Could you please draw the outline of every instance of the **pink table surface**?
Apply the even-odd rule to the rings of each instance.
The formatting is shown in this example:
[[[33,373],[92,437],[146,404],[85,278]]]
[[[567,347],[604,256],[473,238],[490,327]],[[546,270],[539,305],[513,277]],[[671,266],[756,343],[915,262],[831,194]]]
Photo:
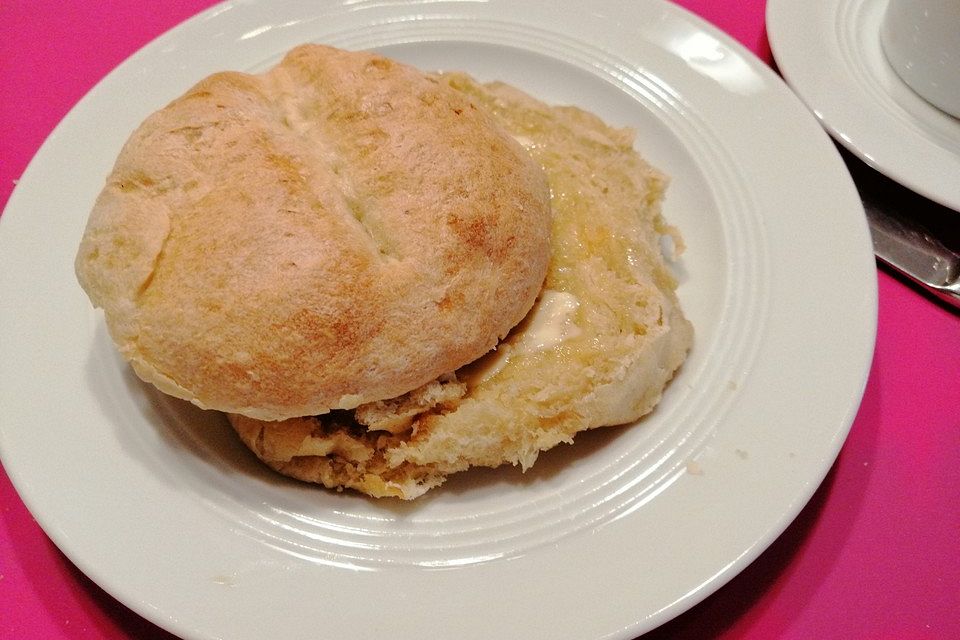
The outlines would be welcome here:
[[[960,638],[960,315],[915,290],[879,268],[879,326],[875,356],[861,407],[839,458],[812,500],[786,532],[742,574],[691,610],[646,636],[650,638]],[[156,36],[213,3],[209,0],[183,0],[146,4],[125,0],[7,0],[0,5],[0,206],[5,206],[16,181],[53,127],[92,86],[125,58]],[[31,517],[5,475],[0,472],[0,637],[57,639],[106,638],[160,639],[171,636],[125,608],[82,574],[53,545]],[[683,0],[680,4],[711,21],[772,64],[764,27],[765,1]]]

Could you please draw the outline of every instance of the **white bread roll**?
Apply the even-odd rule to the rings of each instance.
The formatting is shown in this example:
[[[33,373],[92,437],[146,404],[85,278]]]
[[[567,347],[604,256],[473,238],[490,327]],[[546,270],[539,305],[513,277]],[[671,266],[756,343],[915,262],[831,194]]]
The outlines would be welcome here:
[[[539,452],[572,440],[577,431],[630,422],[649,412],[686,356],[693,339],[692,327],[683,315],[674,291],[676,284],[660,251],[661,236],[670,235],[681,249],[680,235],[665,223],[660,210],[667,179],[633,151],[633,132],[610,128],[593,115],[572,107],[550,107],[504,84],[480,85],[461,73],[441,76],[443,82],[490,112],[522,143],[546,172],[553,196],[552,258],[541,297],[528,318],[518,325],[494,352],[472,364],[401,397],[360,407],[354,411],[270,423],[232,414],[229,419],[245,444],[262,460],[281,473],[334,488],[351,488],[370,495],[411,499],[442,483],[448,475],[474,466],[533,465]]]
[[[292,50],[278,66],[261,76],[229,72],[212,75],[145,121],[125,145],[92,212],[75,262],[78,279],[95,305],[103,308],[112,339],[140,376],[163,391],[201,406],[271,421],[344,409],[406,393],[485,354],[527,313],[541,288],[550,253],[549,195],[542,170],[475,100],[430,76],[377,55],[310,45]]]

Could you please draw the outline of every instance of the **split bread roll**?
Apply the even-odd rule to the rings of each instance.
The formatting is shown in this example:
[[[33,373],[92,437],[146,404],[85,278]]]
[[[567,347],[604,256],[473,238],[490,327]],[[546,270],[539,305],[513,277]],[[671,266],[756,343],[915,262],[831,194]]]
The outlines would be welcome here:
[[[76,276],[96,307],[102,307],[113,340],[139,376],[165,392],[204,407],[271,421],[323,413],[396,397],[451,372],[490,351],[529,311],[540,291],[550,256],[550,202],[543,170],[476,100],[438,79],[380,56],[309,45],[292,50],[278,66],[261,76],[230,72],[212,75],[145,121],[127,141],[92,211],[76,260]]]
[[[355,410],[269,422],[234,414],[229,420],[245,444],[261,459],[282,474],[334,488],[350,488],[372,495],[412,499],[469,466],[532,465],[541,451],[571,440],[578,431],[630,422],[651,411],[692,345],[693,331],[678,305],[674,280],[661,254],[661,237],[670,235],[680,248],[680,238],[660,214],[667,179],[634,152],[632,132],[610,128],[593,115],[573,107],[550,107],[502,83],[480,85],[461,73],[437,76],[440,82],[490,114],[518,140],[545,170],[552,194],[552,254],[542,293],[530,314],[491,354],[398,397],[362,405]]]

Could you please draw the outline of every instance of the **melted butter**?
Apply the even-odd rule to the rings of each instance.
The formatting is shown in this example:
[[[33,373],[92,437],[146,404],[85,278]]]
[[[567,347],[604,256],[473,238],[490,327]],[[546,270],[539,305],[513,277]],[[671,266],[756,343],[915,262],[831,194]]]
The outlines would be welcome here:
[[[536,146],[536,142],[532,139],[526,136],[517,134],[513,134],[512,137],[526,149],[528,150],[532,149]]]
[[[545,290],[533,308],[505,342],[483,357],[458,371],[458,378],[471,386],[475,386],[493,377],[501,371],[513,357],[526,354],[533,354],[551,349],[565,341],[579,336],[582,331],[575,321],[576,313],[580,303],[577,297],[571,293],[552,290]]]
[[[456,372],[458,380],[465,383],[470,387],[474,387],[492,378],[506,366],[510,356],[510,345],[502,344],[477,360],[463,367]]]
[[[563,341],[580,335],[581,331],[574,321],[579,304],[578,298],[573,293],[550,290],[546,290],[531,312],[520,326],[519,339],[513,342],[513,351],[520,353],[533,353],[555,347]]]

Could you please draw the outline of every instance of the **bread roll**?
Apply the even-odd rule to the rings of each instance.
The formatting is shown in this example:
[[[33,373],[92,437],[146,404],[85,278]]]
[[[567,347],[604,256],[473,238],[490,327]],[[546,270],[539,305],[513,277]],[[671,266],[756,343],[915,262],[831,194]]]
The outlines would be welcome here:
[[[593,115],[572,107],[550,107],[502,83],[482,85],[461,74],[446,74],[439,81],[495,117],[546,171],[553,198],[552,257],[542,293],[530,314],[491,354],[401,397],[362,406],[355,411],[269,422],[231,414],[230,421],[246,445],[261,459],[280,473],[333,488],[350,488],[377,497],[390,496],[411,499],[442,483],[448,475],[475,466],[532,465],[541,451],[572,440],[575,434],[586,429],[630,422],[651,411],[692,345],[693,331],[680,308],[675,292],[676,283],[660,251],[661,236],[669,235],[681,249],[680,235],[664,221],[660,208],[668,180],[633,151],[633,132],[611,128]]]
[[[543,171],[477,100],[435,77],[377,55],[310,45],[292,50],[277,67],[259,76],[228,72],[210,76],[145,121],[127,141],[90,216],[76,260],[77,277],[95,305],[103,308],[112,339],[140,377],[166,392],[201,406],[270,421],[324,413],[399,396],[473,361],[494,347],[528,312],[542,286],[550,254],[551,221],[548,190]]]

